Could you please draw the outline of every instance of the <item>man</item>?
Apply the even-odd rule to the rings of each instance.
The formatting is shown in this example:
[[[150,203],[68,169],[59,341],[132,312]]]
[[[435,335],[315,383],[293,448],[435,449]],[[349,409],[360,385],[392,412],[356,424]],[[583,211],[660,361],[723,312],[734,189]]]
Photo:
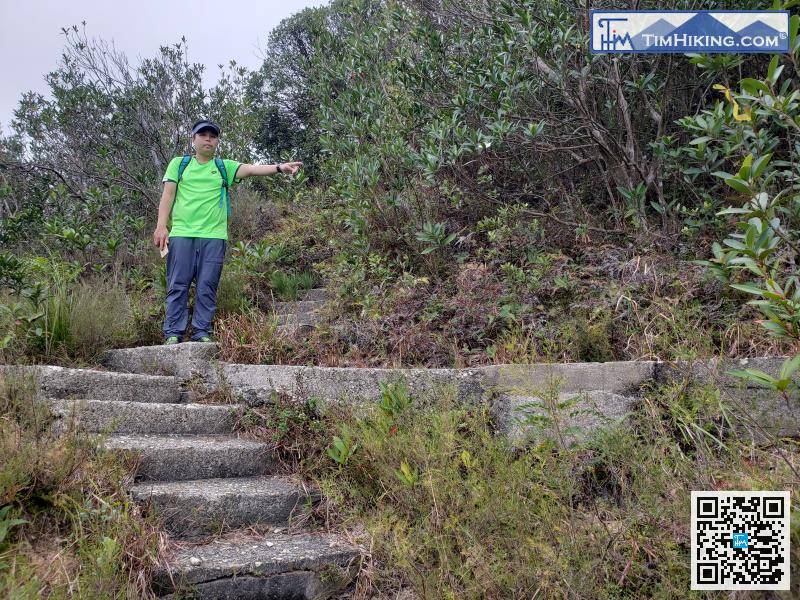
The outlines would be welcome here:
[[[195,122],[191,131],[191,141],[195,154],[186,162],[179,156],[172,159],[163,178],[164,187],[158,210],[158,221],[153,236],[154,243],[163,252],[167,248],[167,283],[166,314],[163,327],[166,345],[181,342],[188,323],[188,293],[192,281],[196,280],[195,303],[192,321],[192,341],[211,342],[212,321],[216,308],[216,295],[226,248],[229,202],[227,186],[223,186],[222,172],[226,173],[228,187],[248,177],[270,175],[277,173],[294,175],[303,162],[293,162],[270,165],[243,164],[227,159],[221,161],[223,169],[219,168],[215,155],[219,142],[220,127],[206,119]],[[166,229],[171,216],[171,230]]]

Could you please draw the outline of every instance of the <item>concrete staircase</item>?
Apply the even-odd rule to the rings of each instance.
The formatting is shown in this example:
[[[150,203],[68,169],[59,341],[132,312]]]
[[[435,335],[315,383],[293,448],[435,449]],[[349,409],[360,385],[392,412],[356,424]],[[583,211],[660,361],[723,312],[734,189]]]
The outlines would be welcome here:
[[[339,591],[357,574],[362,550],[340,535],[296,528],[295,521],[321,499],[319,493],[295,476],[280,474],[277,460],[268,444],[237,437],[233,431],[244,406],[192,403],[192,392],[184,387],[198,356],[209,350],[208,345],[192,343],[139,349],[138,353],[122,352],[121,357],[137,356],[141,370],[149,371],[159,356],[169,355],[177,375],[111,372],[46,366],[0,367],[0,377],[13,372],[35,376],[39,398],[48,403],[57,418],[54,427],[60,431],[71,425],[100,436],[102,447],[132,454],[140,457],[130,492],[146,511],[156,511],[168,535],[171,556],[166,567],[154,575],[154,588],[159,595],[169,598],[326,598]]]

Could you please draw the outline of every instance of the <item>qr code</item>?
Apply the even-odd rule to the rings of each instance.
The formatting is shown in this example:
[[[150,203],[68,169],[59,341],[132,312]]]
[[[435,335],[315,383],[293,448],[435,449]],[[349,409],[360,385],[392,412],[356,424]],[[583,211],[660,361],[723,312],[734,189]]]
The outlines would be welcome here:
[[[691,524],[691,590],[728,590],[753,589],[790,590],[789,546],[790,496],[789,491],[692,491]]]

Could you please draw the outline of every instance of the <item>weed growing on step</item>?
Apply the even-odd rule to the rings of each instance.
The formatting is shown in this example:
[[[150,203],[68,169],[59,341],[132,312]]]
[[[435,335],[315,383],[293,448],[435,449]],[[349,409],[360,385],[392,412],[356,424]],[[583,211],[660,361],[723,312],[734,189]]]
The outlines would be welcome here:
[[[51,432],[52,418],[46,404],[34,400],[33,382],[21,377],[0,378],[0,596],[8,598],[150,598],[149,577],[156,564],[160,540],[155,524],[142,518],[137,507],[127,497],[123,484],[129,472],[127,465],[113,455],[99,451],[91,440],[71,429],[58,438]]]
[[[276,454],[289,473],[295,472],[307,461],[315,455],[323,452],[324,427],[319,415],[317,399],[313,396],[304,402],[295,400],[285,394],[274,392],[269,401],[262,405],[247,408],[235,427],[249,437],[272,444]]]
[[[530,399],[518,405],[512,412],[510,425],[514,432],[510,437],[521,440],[534,438],[541,443],[550,442],[559,448],[564,449],[587,435],[587,423],[604,427],[611,426],[611,419],[594,407],[585,393],[561,393],[563,378],[554,377],[538,388],[521,392]]]
[[[418,598],[689,598],[689,545],[690,491],[697,489],[789,489],[797,495],[800,452],[795,441],[773,437],[767,444],[752,435],[734,403],[711,387],[693,387],[678,383],[648,389],[624,427],[590,430],[566,443],[553,443],[552,438],[534,438],[525,447],[513,448],[507,438],[493,434],[495,424],[485,406],[461,406],[445,393],[423,405],[398,384],[384,388],[380,402],[360,407],[327,406],[310,439],[306,436],[301,471],[320,485],[326,501],[315,512],[332,529],[364,532],[363,544],[372,549],[353,592],[357,598],[390,598],[410,586]],[[796,527],[791,537],[794,569],[800,564],[800,531]],[[573,405],[564,405],[555,412],[573,411]],[[293,431],[305,436],[307,427]]]

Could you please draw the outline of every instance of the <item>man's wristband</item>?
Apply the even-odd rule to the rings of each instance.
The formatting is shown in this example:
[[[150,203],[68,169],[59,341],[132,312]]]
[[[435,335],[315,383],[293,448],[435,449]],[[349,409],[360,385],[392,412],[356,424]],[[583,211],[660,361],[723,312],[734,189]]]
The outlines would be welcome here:
[[[282,174],[282,173],[281,169],[280,164],[276,164],[276,166],[277,172]]]

